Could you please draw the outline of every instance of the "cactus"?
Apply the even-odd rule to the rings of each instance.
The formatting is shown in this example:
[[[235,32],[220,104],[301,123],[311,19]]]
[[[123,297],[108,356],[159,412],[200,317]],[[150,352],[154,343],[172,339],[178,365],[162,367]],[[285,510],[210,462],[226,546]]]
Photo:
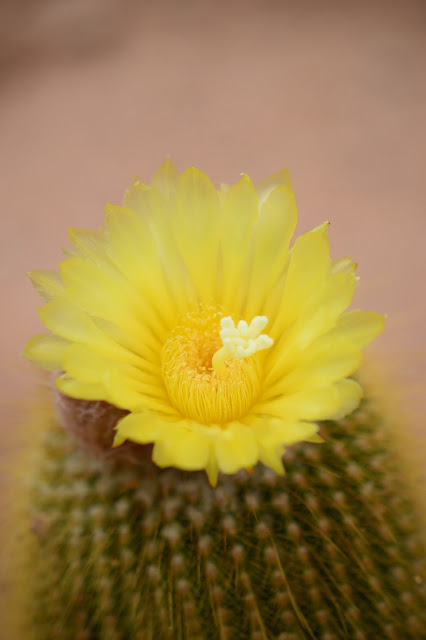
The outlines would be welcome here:
[[[32,477],[25,526],[15,551],[23,563],[16,570],[20,631],[12,640],[392,640],[424,638],[426,625],[424,543],[419,491],[413,491],[412,478],[390,423],[353,376],[361,364],[361,350],[383,330],[384,317],[374,312],[348,310],[357,285],[356,263],[347,257],[331,259],[326,222],[290,243],[298,217],[288,172],[277,172],[256,187],[245,173],[235,185],[218,189],[195,167],[180,173],[167,160],[148,186],[135,179],[125,196],[123,207],[106,206],[104,230],[70,229],[71,245],[59,272],[38,269],[29,275],[45,303],[38,314],[50,332],[30,338],[24,354],[43,369],[55,372],[56,408],[44,422],[44,444]]]
[[[218,487],[212,488],[203,472],[190,473],[174,469],[160,470],[149,462],[138,464],[96,458],[59,424],[53,413],[45,433],[42,453],[30,490],[30,515],[25,576],[30,591],[22,614],[27,626],[19,640],[131,640],[340,640],[424,639],[426,626],[426,579],[423,531],[397,450],[392,448],[388,423],[377,414],[372,403],[366,401],[350,418],[322,423],[321,431],[325,444],[298,444],[285,453],[287,476],[282,477],[259,465],[251,475],[244,471],[232,476],[221,476]]]

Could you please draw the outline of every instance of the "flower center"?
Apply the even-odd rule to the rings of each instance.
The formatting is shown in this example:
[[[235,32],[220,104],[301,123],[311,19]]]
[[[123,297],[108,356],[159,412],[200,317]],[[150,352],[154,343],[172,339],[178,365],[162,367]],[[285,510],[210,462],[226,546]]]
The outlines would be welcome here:
[[[264,335],[259,335],[267,322],[266,317],[256,317],[249,325],[244,321],[240,321],[236,327],[230,317],[223,317],[223,313],[215,308],[200,308],[185,315],[169,336],[162,350],[162,367],[164,380],[171,402],[184,417],[206,424],[222,424],[240,418],[246,414],[259,395],[261,363],[257,352],[272,345],[272,339]]]

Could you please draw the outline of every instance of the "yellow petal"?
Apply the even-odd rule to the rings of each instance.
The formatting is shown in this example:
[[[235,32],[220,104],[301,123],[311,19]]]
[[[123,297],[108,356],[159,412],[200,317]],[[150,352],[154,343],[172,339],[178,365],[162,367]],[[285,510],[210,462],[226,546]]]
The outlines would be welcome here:
[[[282,456],[286,445],[290,445],[302,441],[319,441],[316,433],[319,427],[315,424],[306,422],[286,422],[279,419],[265,419],[264,417],[255,419],[252,425],[253,431],[258,444],[259,454],[259,460],[282,476],[285,472],[282,460]]]
[[[157,420],[155,416],[147,412],[131,413],[119,421],[116,427],[117,432],[114,442],[114,447],[127,440],[143,444],[155,443],[153,454],[153,460],[159,467],[174,466],[188,470],[200,470],[205,468],[209,461],[211,445],[211,438],[207,430],[199,429],[196,424],[192,424],[185,422],[166,422]]]
[[[276,342],[274,348],[268,356],[268,372],[270,379],[282,377],[288,370],[296,364],[301,352],[317,339],[332,329],[336,324],[339,317],[352,301],[356,283],[356,279],[351,271],[330,273],[314,291],[300,310],[299,316],[290,328]]]
[[[127,440],[141,444],[147,444],[152,443],[163,430],[164,424],[152,417],[146,412],[140,412],[138,413],[131,413],[123,417],[117,424],[115,428],[116,432],[114,439],[113,446],[118,446]]]
[[[31,280],[36,291],[44,300],[48,302],[57,298],[64,297],[65,293],[63,282],[58,272],[51,270],[36,270],[29,273],[28,275]]]
[[[39,315],[41,320],[46,327],[60,336],[71,341],[78,341],[97,344],[105,339],[85,312],[80,309],[67,300],[54,300],[39,309]]]
[[[139,178],[135,178],[128,190],[125,193],[123,200],[123,208],[132,210],[144,216],[149,213],[150,209],[149,203],[151,190],[149,186],[142,184]]]
[[[293,188],[291,180],[289,173],[287,169],[283,169],[270,175],[256,186],[259,196],[259,201],[261,205],[268,197],[271,192],[277,187],[282,185],[285,186],[293,193]]]
[[[296,393],[284,394],[274,399],[264,401],[255,406],[252,411],[253,415],[262,415],[273,416],[285,421],[306,420],[316,421],[333,419],[337,420],[352,412],[359,404],[362,397],[362,389],[356,381],[349,379],[344,379],[329,385],[304,389]]]
[[[99,383],[92,383],[76,381],[64,375],[56,378],[55,383],[58,389],[64,394],[77,399],[103,401],[107,401],[107,399],[103,385]]]
[[[310,232],[299,237],[296,241],[291,251],[287,274],[282,294],[282,302],[276,317],[271,319],[271,324],[268,328],[269,333],[274,339],[278,339],[286,328],[290,326],[298,316],[307,299],[327,274],[330,261],[328,240],[324,234],[314,232]]]
[[[176,310],[173,297],[170,293],[165,277],[165,272],[157,246],[155,238],[148,224],[142,216],[130,210],[108,205],[106,209],[106,225],[108,233],[108,244],[111,257],[128,283],[134,286],[127,292],[132,301],[133,313],[137,310],[151,326],[155,326],[157,332],[164,336],[170,329],[169,323],[175,318]]]
[[[97,353],[87,345],[78,344],[74,344],[69,348],[63,363],[65,372],[72,378],[84,382],[88,382],[92,383],[99,382],[103,383],[108,364],[108,360]]]
[[[139,412],[145,410],[150,410],[158,413],[162,416],[177,416],[176,411],[170,402],[161,381],[157,379],[157,384],[151,377],[144,380],[138,380],[126,374],[126,372],[116,367],[108,370],[105,375],[105,384],[108,394],[108,401],[112,404],[121,408]]]
[[[274,447],[280,447],[311,439],[316,433],[319,426],[313,423],[300,421],[294,422],[288,422],[277,419],[271,419],[257,418],[251,426],[254,434],[258,442],[261,442],[263,446],[267,448]]]
[[[363,395],[362,387],[354,380],[350,379],[344,379],[335,384],[335,387],[339,395],[339,408],[334,414],[329,416],[328,419],[339,420],[353,412],[358,407]]]
[[[214,454],[211,454],[208,462],[205,469],[210,484],[213,488],[216,487],[218,478],[219,470],[216,458]]]
[[[336,413],[339,407],[340,397],[338,391],[334,385],[317,387],[304,389],[295,393],[287,393],[274,399],[260,403],[253,408],[253,414],[267,414],[286,421],[303,420],[321,420],[326,419]]]
[[[331,269],[332,273],[350,273],[354,276],[357,268],[357,264],[351,258],[347,257],[343,257],[332,260]]]
[[[167,158],[161,167],[155,172],[152,182],[152,186],[154,187],[167,198],[170,198],[176,191],[176,187],[179,173],[174,166],[170,158]]]
[[[162,431],[161,438],[157,439],[154,447],[153,456],[153,461],[160,467],[172,466],[189,471],[201,470],[206,468],[210,457],[210,439],[203,434],[194,429],[182,426],[178,423],[170,423],[169,428]]]
[[[107,358],[88,345],[78,344],[74,344],[69,347],[63,360],[63,366],[70,377],[87,382],[104,382],[109,371],[114,370],[121,372],[121,375],[130,381],[134,381],[144,393],[151,392],[155,389],[158,390],[159,386],[155,376],[149,375],[141,368],[130,363],[122,362],[112,358]]]
[[[280,274],[284,272],[288,258],[288,249],[297,221],[297,212],[295,200],[291,191],[286,186],[279,186],[273,190],[261,208],[260,214],[254,229],[252,251],[250,255],[250,274],[248,284],[250,294],[247,298],[245,312],[248,317],[252,317],[258,314],[264,308],[264,302]]]
[[[318,233],[324,235],[327,239],[330,225],[330,221],[325,221],[316,227],[311,231],[314,233]]]
[[[70,345],[69,341],[56,335],[50,334],[39,334],[30,339],[27,344],[23,355],[39,366],[47,370],[58,371],[63,369],[63,361],[66,351]]]
[[[217,278],[219,247],[219,234],[220,224],[218,195],[211,181],[199,170],[192,168],[184,172],[178,179],[175,204],[176,208],[176,214],[173,221],[173,231],[175,239],[200,301],[210,303],[217,297]]]
[[[356,280],[352,272],[331,273],[313,295],[290,331],[287,339],[289,343],[294,341],[299,348],[305,348],[308,344],[334,327],[339,317],[351,303],[356,288]]]
[[[132,281],[137,292],[143,292],[145,298],[158,310],[159,322],[167,321],[170,328],[176,320],[177,315],[187,313],[189,301],[196,298],[194,286],[188,277],[172,228],[176,221],[176,214],[174,202],[169,202],[156,189],[137,183],[127,195],[125,202],[132,210],[108,205],[106,210],[107,224],[110,235],[110,245],[112,256],[128,279]]]
[[[276,472],[279,475],[284,475],[285,471],[282,459],[283,454],[285,449],[284,445],[275,445],[271,446],[263,443],[263,442],[260,438],[258,442],[259,457],[259,461]]]
[[[243,468],[249,468],[256,464],[258,457],[258,448],[252,430],[248,427],[244,425],[236,423],[232,423],[219,434],[215,444],[215,451],[219,470],[225,473],[234,473]]]
[[[91,316],[90,319],[94,326],[104,335],[106,343],[101,346],[97,345],[98,351],[108,358],[116,359],[120,362],[124,362],[134,365],[143,371],[156,376],[161,375],[161,355],[159,351],[155,353],[144,345],[138,337],[133,337],[112,323],[102,318]]]
[[[94,321],[83,311],[67,300],[63,299],[50,302],[38,310],[40,318],[47,328],[62,337],[74,342],[93,345],[97,347],[100,353],[108,357],[116,357],[121,360],[133,362],[136,358],[138,362],[138,357],[133,358],[132,353],[109,337],[97,327]],[[148,361],[152,356],[151,352],[146,350],[144,344],[141,342],[138,346],[141,358],[145,355]]]
[[[74,248],[76,257],[80,257],[91,261],[98,265],[106,266],[107,258],[105,248],[105,241],[103,236],[98,232],[92,230],[69,228],[69,235],[70,241]],[[113,265],[108,265],[109,267]]]
[[[343,340],[352,344],[362,349],[381,333],[384,327],[385,317],[375,312],[368,312],[360,310],[352,310],[342,315],[337,322],[336,327],[328,334],[329,340],[338,342]]]
[[[239,181],[224,193],[223,202],[221,240],[222,279],[219,291],[219,299],[224,308],[240,310],[246,292],[240,283],[246,279],[247,263],[247,256],[251,243],[254,225],[258,215],[258,196],[253,184],[249,177],[244,174]]]
[[[80,258],[71,258],[61,263],[61,275],[64,282],[69,299],[86,312],[104,318],[118,326],[143,342],[145,347],[151,348],[153,351],[158,350],[158,343],[156,337],[148,327],[157,325],[157,319],[148,305],[144,303],[143,323],[138,319],[138,315],[135,311],[137,301],[141,307],[141,300],[135,300],[124,290],[121,282],[112,278],[102,269],[97,266]]]
[[[306,353],[299,363],[280,380],[276,384],[271,392],[282,393],[292,393],[300,390],[323,386],[333,383],[352,374],[361,364],[361,355],[359,349],[350,344],[344,343],[336,344],[320,339],[308,349]]]

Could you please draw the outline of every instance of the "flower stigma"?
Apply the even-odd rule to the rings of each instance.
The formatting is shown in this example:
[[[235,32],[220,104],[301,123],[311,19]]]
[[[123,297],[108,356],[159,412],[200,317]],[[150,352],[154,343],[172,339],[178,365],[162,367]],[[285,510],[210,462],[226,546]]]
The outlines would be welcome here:
[[[265,334],[260,334],[268,322],[267,316],[256,316],[251,322],[249,326],[245,320],[240,320],[237,327],[231,317],[228,316],[221,319],[220,323],[221,329],[219,333],[222,340],[223,347],[214,354],[211,365],[219,378],[226,374],[226,361],[230,359],[240,359],[249,357],[257,352],[270,347],[273,343],[273,339]]]

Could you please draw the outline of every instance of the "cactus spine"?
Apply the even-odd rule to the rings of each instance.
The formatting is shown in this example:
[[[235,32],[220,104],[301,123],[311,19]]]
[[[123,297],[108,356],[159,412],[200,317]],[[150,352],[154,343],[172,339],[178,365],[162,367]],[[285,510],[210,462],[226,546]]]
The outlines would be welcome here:
[[[53,417],[44,437],[43,453],[31,487],[31,524],[29,554],[24,576],[32,594],[21,616],[27,620],[27,630],[17,640],[129,640],[340,640],[412,640],[426,637],[426,578],[423,530],[405,482],[404,470],[390,445],[387,426],[366,403],[363,408],[345,420],[323,424],[324,445],[297,445],[287,453],[287,474],[283,479],[267,469],[256,468],[252,476],[244,472],[234,477],[223,477],[216,490],[210,487],[204,474],[126,464],[108,466],[84,451]]]

